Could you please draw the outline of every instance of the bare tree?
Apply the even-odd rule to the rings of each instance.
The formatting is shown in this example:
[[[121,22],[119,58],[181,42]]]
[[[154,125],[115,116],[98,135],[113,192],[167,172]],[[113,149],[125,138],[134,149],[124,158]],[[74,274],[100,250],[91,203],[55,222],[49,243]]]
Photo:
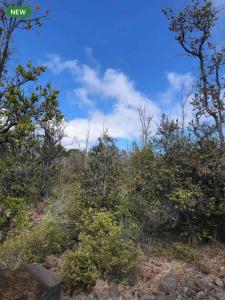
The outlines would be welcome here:
[[[90,123],[88,123],[88,127],[85,141],[85,154],[84,165],[86,172],[88,168],[88,150],[89,146],[90,130]]]
[[[170,22],[170,30],[176,33],[176,39],[187,54],[189,56],[197,59],[199,67],[199,79],[194,99],[192,102],[195,110],[199,117],[209,116],[209,124],[214,123],[211,126],[218,135],[221,148],[225,147],[224,139],[224,135],[223,131],[225,122],[225,113],[224,96],[225,81],[222,75],[225,63],[225,45],[219,48],[215,45],[213,43],[210,38],[212,33],[213,28],[218,18],[218,13],[211,0],[192,0],[190,5],[188,5],[180,12],[176,15],[170,7],[163,10]]]
[[[151,134],[150,127],[153,116],[151,115],[147,115],[146,110],[147,109],[143,106],[140,106],[137,110],[138,112],[141,125],[141,142],[143,147],[146,146],[149,141],[150,135]]]
[[[181,111],[181,132],[182,136],[184,136],[185,128],[186,111],[186,106],[188,103],[190,97],[192,93],[192,89],[190,89],[185,95],[181,95],[180,101]]]

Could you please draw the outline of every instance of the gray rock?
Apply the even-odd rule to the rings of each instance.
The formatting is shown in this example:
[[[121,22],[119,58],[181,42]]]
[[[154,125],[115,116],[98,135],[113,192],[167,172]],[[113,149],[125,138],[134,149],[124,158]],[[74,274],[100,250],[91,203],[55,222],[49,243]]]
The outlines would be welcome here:
[[[73,295],[72,300],[86,300],[87,298],[86,294],[82,293],[75,295]]]
[[[218,298],[213,297],[215,296],[209,295],[208,298],[208,300],[218,300]]]
[[[223,281],[219,278],[216,278],[214,281],[215,284],[220,287],[223,287],[224,285]]]
[[[141,300],[153,300],[156,298],[152,295],[149,295],[145,294],[147,295],[142,295],[140,299]]]
[[[140,298],[139,291],[135,291],[133,295],[133,300],[140,300]]]
[[[2,271],[0,274],[0,299],[3,300],[61,300],[61,278],[55,273],[51,271],[47,270],[42,266],[37,264],[27,264],[22,266],[18,269],[14,271]]]
[[[179,295],[178,293],[177,298],[176,300],[183,300],[184,299],[182,295],[180,293]]]
[[[213,284],[209,278],[205,278],[202,282],[202,286],[208,290],[210,289],[210,291],[213,287]]]
[[[196,299],[205,299],[205,293],[203,291],[199,291],[196,295]]]
[[[111,283],[109,289],[109,298],[113,300],[118,300],[121,296],[120,289],[119,291],[119,286],[117,284],[113,283]]]
[[[178,287],[178,282],[176,276],[175,276],[171,274],[164,277],[160,280],[160,288],[165,294],[169,296],[170,295],[175,295],[177,287]]]

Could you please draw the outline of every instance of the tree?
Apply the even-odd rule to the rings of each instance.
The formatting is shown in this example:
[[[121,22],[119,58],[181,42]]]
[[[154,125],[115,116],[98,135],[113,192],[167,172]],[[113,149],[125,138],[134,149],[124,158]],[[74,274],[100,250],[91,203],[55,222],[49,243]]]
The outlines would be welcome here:
[[[140,106],[138,109],[138,112],[141,125],[141,142],[143,147],[145,147],[149,141],[151,132],[150,131],[150,127],[153,116],[149,115],[146,114],[146,110],[145,107]]]
[[[55,162],[56,158],[61,150],[59,144],[63,136],[62,125],[63,117],[58,107],[57,96],[58,98],[58,91],[52,88],[49,84],[43,87],[36,84],[41,74],[45,71],[46,67],[40,66],[34,67],[30,61],[25,68],[20,64],[15,71],[10,68],[9,62],[13,52],[12,40],[14,33],[18,30],[30,30],[42,25],[42,19],[47,16],[47,12],[42,16],[36,15],[40,7],[36,5],[35,11],[30,18],[10,18],[6,16],[6,11],[9,6],[21,6],[27,3],[23,0],[15,0],[13,1],[3,1],[0,5],[0,97],[0,138],[1,154],[10,153],[15,156],[22,152],[28,157],[28,153],[32,164],[39,161],[39,168],[41,183],[39,180],[40,190],[40,195],[44,196],[48,179],[53,176],[53,172],[49,172]]]
[[[192,102],[197,116],[198,121],[202,117],[208,117],[208,125],[211,129],[212,133],[216,133],[218,135],[221,148],[224,148],[224,134],[223,132],[225,120],[224,91],[225,85],[225,81],[222,75],[225,62],[225,47],[223,44],[220,49],[212,41],[212,31],[218,17],[218,13],[211,0],[205,0],[201,1],[197,0],[192,0],[190,5],[187,5],[182,11],[177,14],[175,14],[173,10],[169,8],[164,9],[164,12],[170,23],[169,29],[176,34],[176,39],[184,50],[189,56],[198,60],[199,70],[199,78],[194,98]]]
[[[42,25],[41,21],[46,16],[48,12],[47,12],[42,16],[35,15],[35,13],[33,13],[31,18],[10,18],[6,16],[6,11],[9,6],[22,6],[27,2],[24,0],[3,0],[0,4],[0,83],[7,78],[8,71],[7,67],[9,60],[13,53],[12,39],[14,34],[17,30],[30,30],[36,27],[40,27]],[[38,11],[40,6],[36,5],[34,10]]]
[[[33,67],[31,63],[28,63],[27,70],[20,65],[16,68],[16,71],[10,69],[9,63],[10,59],[13,55],[13,44],[12,42],[13,36],[17,30],[29,30],[41,26],[41,21],[47,15],[37,16],[34,12],[32,18],[10,18],[6,16],[6,11],[9,6],[22,6],[26,2],[23,0],[15,0],[11,1],[3,0],[0,5],[0,144],[9,143],[9,134],[12,129],[19,128],[24,123],[28,124],[28,114],[32,114],[33,105],[37,100],[35,94],[29,103],[22,93],[28,83],[35,82],[45,69],[43,66]]]
[[[159,149],[161,151],[166,155],[168,153],[175,150],[176,148],[177,142],[180,141],[181,137],[181,129],[179,124],[178,119],[174,120],[170,120],[165,114],[162,114],[161,122],[160,123],[158,128],[157,129],[157,138],[156,138]]]
[[[120,173],[121,169],[119,157],[119,151],[111,137],[110,138],[105,132],[102,137],[100,137],[97,145],[92,148],[89,152],[88,159],[88,167],[83,173],[81,177],[82,187],[85,197],[88,201],[90,206],[111,209],[115,209],[118,204],[120,187]]]
[[[10,18],[6,16],[6,10],[8,6],[20,6],[26,3],[22,0],[15,0],[13,1],[2,1],[0,5],[0,191],[1,195],[0,200],[0,227],[7,230],[12,219],[29,204],[34,204],[41,199],[47,194],[56,175],[56,166],[62,150],[60,143],[63,135],[62,124],[64,118],[58,106],[58,91],[51,87],[51,85],[41,86],[38,82],[39,78],[46,68],[42,66],[33,67],[32,62],[28,62],[26,66],[18,65],[15,69],[9,64],[13,54],[12,38],[17,30],[29,30],[33,28],[41,26],[41,20],[47,15],[39,16],[33,15],[30,19],[16,18]]]

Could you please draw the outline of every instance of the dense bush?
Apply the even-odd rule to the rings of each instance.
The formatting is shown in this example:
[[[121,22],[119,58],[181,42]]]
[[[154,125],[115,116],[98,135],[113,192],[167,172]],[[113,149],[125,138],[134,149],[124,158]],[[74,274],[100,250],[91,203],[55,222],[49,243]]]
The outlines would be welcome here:
[[[1,196],[0,199],[0,242],[5,239],[9,230],[11,229],[15,230],[24,228],[28,226],[29,224],[29,220],[27,214],[30,209],[31,209],[24,198],[20,197]]]
[[[78,181],[74,180],[71,184],[64,184],[57,187],[54,191],[52,197],[48,201],[48,205],[51,213],[57,221],[59,223],[66,229],[69,239],[74,243],[78,241],[78,237],[81,229],[81,216],[83,212],[87,208],[85,200],[82,198],[80,185]]]
[[[64,265],[61,271],[61,275],[63,279],[65,289],[68,293],[72,294],[74,291],[79,292],[86,291],[90,291],[95,285],[97,280],[101,276],[97,268],[93,262],[92,257],[90,251],[85,252],[83,248],[78,250],[65,253],[64,258]]]
[[[61,273],[68,291],[79,290],[86,290],[92,287],[98,277],[109,278],[119,280],[125,280],[127,275],[136,269],[141,253],[139,247],[130,241],[123,238],[123,229],[117,222],[112,213],[105,211],[97,212],[91,209],[89,211],[83,214],[81,222],[82,222],[82,227],[79,239],[78,249],[65,255],[65,261]]]
[[[160,136],[165,133],[161,131],[160,135],[157,139],[157,144],[148,145],[141,149],[135,149],[131,156],[130,163],[130,179],[128,188],[130,201],[130,206],[139,223],[145,237],[151,237],[151,236],[164,238],[169,232],[171,236],[181,237],[185,239],[190,239],[206,241],[218,239],[224,242],[225,238],[222,230],[225,218],[225,172],[224,155],[216,141],[205,142],[200,148],[196,142],[180,135],[174,140],[167,137],[167,141]]]
[[[87,203],[88,207],[97,208],[101,209],[104,208],[112,210],[116,210],[118,204],[120,199],[121,186],[120,183],[121,163],[120,162],[120,151],[116,146],[114,140],[105,133],[103,136],[99,138],[98,144],[89,150],[88,157],[88,162],[87,167],[80,177],[82,191],[83,197]]]
[[[47,256],[51,254],[56,254],[60,253],[67,248],[70,244],[67,233],[62,225],[58,223],[50,216],[49,216],[44,220],[43,224],[38,225],[32,229],[28,230],[23,230],[19,235],[13,236],[7,239],[0,247],[0,268],[2,269],[7,268],[14,269],[21,264],[27,262],[41,262]]]

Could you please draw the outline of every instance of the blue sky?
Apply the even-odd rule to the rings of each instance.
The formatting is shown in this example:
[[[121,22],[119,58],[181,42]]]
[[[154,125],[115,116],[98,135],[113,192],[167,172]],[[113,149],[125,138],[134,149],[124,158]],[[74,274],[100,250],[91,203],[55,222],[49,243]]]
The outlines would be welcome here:
[[[162,7],[169,6],[179,10],[188,1],[160,0],[155,1],[145,0],[71,0],[45,1],[38,1],[42,10],[49,9],[50,13],[39,33],[23,32],[18,33],[15,38],[17,49],[16,60],[24,63],[28,60],[32,60],[34,64],[42,63],[49,67],[42,81],[49,82],[60,90],[60,107],[68,121],[65,131],[64,145],[69,148],[83,145],[89,128],[90,132],[90,143],[94,143],[97,137],[102,134],[103,126],[108,129],[109,134],[123,143],[138,139],[140,132],[140,123],[138,117],[137,108],[141,106],[146,108],[147,113],[155,116],[151,125],[153,132],[161,114],[165,112],[173,117],[179,117],[179,98],[189,92],[193,84],[197,69],[196,62],[185,56],[169,30],[167,21],[162,13]],[[215,39],[219,44],[222,40],[224,35],[225,14],[221,13],[221,18],[214,32]],[[225,5],[225,0],[217,0],[216,5],[221,8]],[[190,117],[191,108],[187,106],[187,121]]]

